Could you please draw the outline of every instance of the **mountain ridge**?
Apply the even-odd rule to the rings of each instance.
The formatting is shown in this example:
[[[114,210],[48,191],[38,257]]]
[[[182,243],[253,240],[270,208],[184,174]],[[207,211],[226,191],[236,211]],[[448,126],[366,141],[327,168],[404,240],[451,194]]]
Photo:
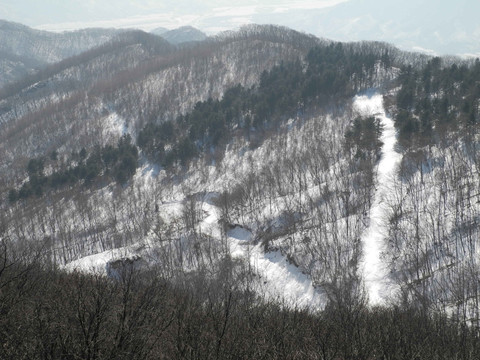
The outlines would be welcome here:
[[[107,42],[120,31],[109,29],[88,29],[59,34],[50,32],[33,29],[21,24],[0,20],[0,51],[6,54],[10,57],[14,56],[17,60],[12,63],[2,65],[7,68],[2,71],[0,78],[0,87],[11,81],[19,78],[19,75],[9,76],[9,73],[18,73],[22,75],[32,72],[37,68],[56,62]],[[3,56],[0,61],[5,62],[5,58]],[[36,65],[34,68],[30,65],[32,62]]]

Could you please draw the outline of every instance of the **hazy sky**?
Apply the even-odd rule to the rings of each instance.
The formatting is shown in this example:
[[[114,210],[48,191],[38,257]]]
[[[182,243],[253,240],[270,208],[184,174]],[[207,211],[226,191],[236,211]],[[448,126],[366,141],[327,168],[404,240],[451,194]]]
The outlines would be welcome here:
[[[174,28],[185,25],[196,26],[209,33],[213,33],[222,30],[231,29],[247,23],[258,22],[258,18],[267,18],[271,15],[280,14],[293,10],[304,10],[319,9],[338,4],[348,0],[239,0],[235,1],[215,0],[71,0],[0,0],[0,19],[19,22],[36,28],[55,31],[70,30],[87,27],[134,27],[149,31],[156,27]]]
[[[377,40],[390,42],[405,49],[420,50],[434,54],[467,54],[480,55],[480,22],[477,17],[480,12],[480,0],[260,0],[72,0],[0,0],[0,19],[18,22],[35,28],[56,31],[71,30],[88,27],[138,28],[147,31],[158,27],[175,28],[185,25],[190,25],[198,28],[210,35],[223,30],[235,29],[244,24],[255,23],[269,23],[283,25],[321,37],[345,41],[368,40]]]

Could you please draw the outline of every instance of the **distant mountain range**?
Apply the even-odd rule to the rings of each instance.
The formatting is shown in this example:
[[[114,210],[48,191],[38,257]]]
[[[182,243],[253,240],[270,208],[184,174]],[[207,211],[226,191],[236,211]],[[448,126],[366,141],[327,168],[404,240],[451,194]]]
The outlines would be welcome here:
[[[159,35],[172,44],[176,45],[182,43],[198,41],[202,41],[206,39],[207,35],[201,31],[193,27],[189,26],[184,26],[177,29],[170,30],[163,28],[156,28],[150,32],[154,34]]]
[[[311,25],[315,34],[342,41],[379,40],[389,42],[408,50],[422,50],[441,55],[452,54],[460,55],[465,54],[480,55],[480,24],[477,19],[480,12],[480,1],[461,0],[453,2],[431,0],[415,1],[414,0],[381,2],[373,0],[352,0],[340,4],[325,11],[316,18],[311,17]]]
[[[429,0],[382,1],[374,0],[326,0],[318,1],[300,0],[296,1],[278,0],[268,0],[261,2],[250,0],[242,0],[233,4],[226,4],[216,0],[207,1],[193,0],[149,2],[141,7],[137,1],[117,0],[114,7],[107,3],[95,2],[95,11],[90,11],[89,2],[44,2],[41,7],[43,11],[35,14],[27,6],[14,10],[15,6],[6,6],[9,11],[1,12],[1,16],[45,30],[56,31],[96,27],[135,28],[147,31],[159,26],[170,29],[185,25],[191,25],[209,35],[217,34],[222,31],[235,29],[245,24],[277,24],[320,37],[341,41],[353,41],[372,40],[389,42],[405,50],[421,51],[432,54],[443,55],[480,55],[480,24],[477,19],[480,8],[480,2],[476,0],[443,1]],[[167,29],[162,29],[155,34],[165,33]],[[179,41],[175,38],[171,41]]]
[[[1,86],[47,64],[57,62],[71,56],[76,55],[89,49],[100,45],[112,39],[121,30],[107,29],[88,29],[71,32],[57,33],[36,30],[20,24],[0,20],[0,86]]]
[[[88,29],[59,33],[37,30],[21,24],[0,20],[0,87],[46,65],[55,63],[106,43],[120,34],[130,30],[108,29]],[[206,40],[206,34],[192,27],[187,26],[172,30],[160,28],[152,31],[152,34],[159,35],[172,44],[176,45],[181,43]]]

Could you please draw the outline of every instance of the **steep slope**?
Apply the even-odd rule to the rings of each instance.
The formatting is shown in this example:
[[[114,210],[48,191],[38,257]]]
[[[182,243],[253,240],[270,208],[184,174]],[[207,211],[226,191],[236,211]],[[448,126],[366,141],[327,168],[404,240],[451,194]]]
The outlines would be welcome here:
[[[65,269],[95,270],[116,278],[123,263],[141,270],[151,269],[172,282],[219,277],[246,292],[270,301],[278,298],[283,304],[363,312],[367,304],[387,306],[389,301],[427,313],[433,309],[471,323],[478,322],[478,225],[478,138],[480,62],[457,62],[404,53],[382,43],[344,44],[324,41],[286,29],[272,26],[252,26],[205,41],[176,48],[155,35],[128,31],[110,43],[59,63],[2,91],[0,136],[1,198],[0,235],[22,249],[41,245],[43,258]]]
[[[33,59],[15,55],[9,52],[0,51],[0,87],[15,80],[19,79],[31,72],[35,69],[40,67],[45,64],[40,61]]]
[[[396,96],[396,108],[392,108],[403,154],[398,177],[394,183],[389,213],[388,258],[393,273],[406,298],[420,306],[433,308],[475,325],[479,324],[477,275],[479,270],[478,256],[479,182],[478,148],[479,144],[480,62],[477,60],[468,64],[448,64],[443,59],[434,58],[424,67],[411,72],[407,69],[402,70],[401,87]]]

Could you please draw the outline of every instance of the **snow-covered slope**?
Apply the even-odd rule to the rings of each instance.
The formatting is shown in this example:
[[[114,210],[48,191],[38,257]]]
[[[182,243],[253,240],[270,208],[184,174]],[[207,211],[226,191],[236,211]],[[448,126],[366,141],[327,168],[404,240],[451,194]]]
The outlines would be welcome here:
[[[56,65],[10,93],[4,92],[0,103],[1,233],[20,246],[45,245],[44,258],[70,270],[97,271],[113,276],[122,263],[155,270],[166,279],[225,274],[240,288],[271,300],[317,309],[346,299],[361,302],[368,296],[372,305],[387,304],[401,288],[402,297],[450,309],[460,303],[458,311],[473,312],[476,288],[468,274],[477,274],[478,194],[478,136],[470,133],[456,140],[444,139],[445,144],[408,149],[397,146],[394,124],[383,105],[394,112],[401,65],[421,66],[424,56],[416,64],[411,57],[382,44],[334,45],[284,28],[253,26],[199,43],[176,48],[155,35],[132,31],[124,41],[109,44]],[[197,152],[190,162],[179,160],[162,168],[163,163],[138,144],[142,151],[133,178],[119,186],[107,166],[89,184],[85,176],[74,176],[57,187],[39,185],[40,194],[15,195],[38,181],[53,181],[48,175],[66,168],[82,170],[80,152],[105,156],[101,146],[113,145],[125,133],[136,139],[140,130],[162,128],[163,122],[172,120],[177,132],[168,143],[158,145],[168,151],[180,153],[178,144],[202,119],[234,117],[220,143],[206,147],[213,126],[194,142]],[[262,86],[290,72],[286,62],[295,61],[294,81],[307,73],[305,86],[289,107],[276,109],[263,123],[255,109],[244,110],[264,95],[266,106],[276,94],[277,87],[270,93]],[[366,57],[364,66],[352,61],[354,72],[348,77],[324,69],[324,58],[339,55],[344,48]],[[26,170],[29,160],[36,157],[45,160],[45,178]],[[254,88],[238,95],[225,91],[236,84]],[[287,101],[293,87],[289,81],[277,90]],[[317,68],[311,66],[311,45],[319,51]],[[322,83],[329,91],[309,96]],[[239,108],[230,109],[221,99],[222,95]],[[222,112],[212,116],[204,103]],[[335,86],[339,89],[334,97],[329,93]],[[474,125],[459,124],[473,132]],[[335,60],[326,67],[335,70]],[[376,92],[363,92],[375,86]]]
[[[379,94],[368,94],[370,95],[357,96],[354,100],[354,109],[363,116],[374,116],[380,119],[383,130],[381,139],[383,143],[381,156],[376,175],[376,187],[373,197],[373,203],[369,213],[369,225],[362,235],[361,240],[363,244],[363,258],[360,264],[369,298],[371,304],[376,305],[385,304],[388,299],[392,299],[396,296],[394,283],[391,281],[389,268],[385,258],[386,244],[389,226],[388,220],[389,200],[398,171],[398,167],[402,157],[395,149],[396,141],[396,133],[393,121],[385,112],[383,105],[383,96]]]
[[[192,169],[182,183],[172,184],[165,171],[146,168],[137,174],[135,182],[139,198],[149,215],[145,224],[148,235],[133,244],[99,252],[73,261],[67,261],[66,268],[108,273],[110,265],[122,259],[133,259],[142,263],[158,264],[167,252],[177,266],[192,271],[206,265],[202,255],[198,259],[194,249],[215,246],[213,253],[220,253],[244,264],[255,276],[248,286],[269,300],[280,301],[289,305],[318,309],[323,308],[331,296],[326,293],[336,277],[354,270],[352,266],[360,256],[359,270],[372,304],[382,304],[394,291],[389,279],[388,268],[382,254],[388,226],[385,220],[389,185],[395,174],[396,165],[401,156],[394,151],[395,133],[392,122],[385,114],[382,94],[373,94],[353,98],[354,114],[366,117],[373,115],[381,118],[384,126],[382,156],[378,167],[375,193],[372,207],[342,218],[344,211],[342,204],[329,203],[325,198],[326,187],[339,196],[345,192],[345,187],[357,187],[348,181],[337,183],[338,176],[351,177],[345,172],[348,165],[344,159],[332,160],[331,168],[326,167],[315,183],[313,177],[307,181],[305,190],[297,189],[297,184],[281,185],[284,174],[278,174],[281,195],[268,200],[260,194],[242,205],[235,205],[234,200],[228,210],[223,207],[222,192],[231,192],[236,185],[243,187],[250,174],[262,174],[269,168],[276,167],[279,160],[273,149],[279,150],[280,141],[300,159],[302,151],[308,151],[313,143],[322,144],[316,151],[323,152],[328,148],[336,157],[342,146],[337,140],[343,132],[341,122],[346,126],[352,118],[335,116],[313,118],[304,123],[292,121],[287,127],[289,136],[285,139],[280,134],[251,151],[233,144],[220,164],[199,165],[198,169]],[[134,219],[119,208],[113,215],[107,207],[108,196],[103,200],[99,199],[99,217],[125,219],[125,225]],[[306,217],[298,210],[298,219],[287,216],[289,209],[317,203],[323,204],[310,209],[311,215]],[[166,233],[178,237],[179,245],[158,245]],[[352,207],[365,193],[359,192],[348,200]],[[366,228],[363,224],[366,210],[370,219]],[[147,199],[159,199],[163,205],[157,206]],[[113,209],[122,206],[121,200],[116,200]],[[264,183],[263,174],[257,177],[258,183]],[[354,239],[361,236],[361,242],[355,245]],[[305,163],[302,170],[313,171]],[[344,250],[337,255],[335,246]],[[168,187],[160,186],[166,181],[170,182]],[[181,245],[181,253],[174,249]],[[244,213],[243,207],[252,209]],[[121,226],[117,225],[117,231],[121,231]]]
[[[302,273],[298,267],[288,263],[287,259],[278,251],[265,252],[262,245],[254,242],[254,236],[252,232],[240,226],[236,226],[225,234],[229,243],[231,257],[245,261],[252,270],[259,276],[258,283],[256,285],[258,293],[263,295],[267,300],[279,301],[291,306],[297,306],[301,308],[308,308],[312,310],[318,309],[324,306],[325,300],[314,286],[310,277]],[[207,203],[203,203],[203,207],[208,215],[204,220],[204,226],[208,227],[212,224],[217,224],[220,218],[220,213],[219,209]]]
[[[171,119],[191,109],[197,101],[220,97],[227,88],[239,84],[249,87],[257,82],[262,72],[283,61],[288,61],[304,56],[310,47],[318,43],[318,39],[281,28],[269,27],[257,27],[202,45],[171,51],[172,46],[162,39],[146,33],[132,33],[132,39],[99,53],[83,54],[72,64],[26,86],[0,102],[0,125],[10,130],[0,132],[1,143],[0,148],[9,148],[3,152],[7,155],[0,159],[0,168],[18,156],[35,156],[53,150],[53,148],[90,147],[98,143],[96,135],[102,132],[102,123],[110,113],[116,113],[126,121],[133,136],[148,122]],[[88,121],[76,121],[83,118]]]

